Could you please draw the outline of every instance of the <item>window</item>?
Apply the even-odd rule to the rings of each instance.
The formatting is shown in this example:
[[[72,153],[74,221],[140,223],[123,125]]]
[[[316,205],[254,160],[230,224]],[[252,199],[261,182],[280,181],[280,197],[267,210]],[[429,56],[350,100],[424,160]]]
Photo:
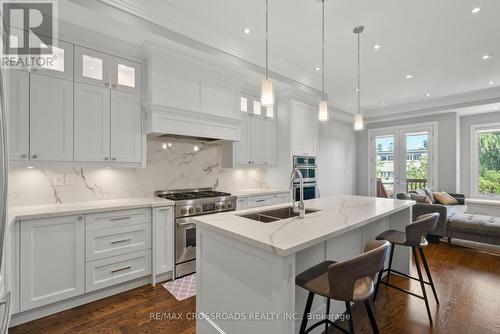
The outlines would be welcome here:
[[[471,153],[471,183],[471,193],[480,197],[500,197],[500,124],[492,127],[473,126],[471,132],[472,136]]]

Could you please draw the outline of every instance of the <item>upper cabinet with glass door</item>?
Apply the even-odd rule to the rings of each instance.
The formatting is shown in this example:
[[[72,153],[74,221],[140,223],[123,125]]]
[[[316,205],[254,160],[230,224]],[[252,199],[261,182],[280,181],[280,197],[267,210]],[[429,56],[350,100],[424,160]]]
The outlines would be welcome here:
[[[52,54],[40,58],[45,60],[40,62],[40,66],[30,68],[30,71],[45,75],[56,77],[69,80],[73,80],[73,44],[62,41],[56,41],[52,47]]]
[[[141,94],[141,64],[137,63],[79,46],[75,46],[75,81],[86,83],[103,87],[107,87],[118,90]]]

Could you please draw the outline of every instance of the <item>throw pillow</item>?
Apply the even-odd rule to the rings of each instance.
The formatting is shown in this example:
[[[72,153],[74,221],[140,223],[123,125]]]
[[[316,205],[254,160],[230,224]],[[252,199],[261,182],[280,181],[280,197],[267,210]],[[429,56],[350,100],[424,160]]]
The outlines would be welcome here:
[[[411,199],[417,201],[415,202],[420,203],[431,204],[431,203],[430,199],[426,196],[425,195],[421,195],[414,193],[410,193]]]
[[[436,198],[437,202],[443,205],[458,205],[459,203],[456,199],[447,193],[445,192],[435,192],[433,193],[435,200]]]
[[[437,203],[437,201],[434,197],[433,193],[430,188],[425,188],[424,191],[429,198],[433,204]]]

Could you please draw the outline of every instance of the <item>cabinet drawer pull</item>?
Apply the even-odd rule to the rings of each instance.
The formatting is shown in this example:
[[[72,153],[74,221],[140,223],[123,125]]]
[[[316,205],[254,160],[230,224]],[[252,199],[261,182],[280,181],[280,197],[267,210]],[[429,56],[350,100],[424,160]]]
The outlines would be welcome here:
[[[112,84],[112,88],[116,88],[118,86],[116,84]]]
[[[117,269],[111,270],[111,273],[114,274],[114,273],[122,271],[131,269],[131,266],[127,266],[127,267]]]
[[[23,154],[19,157],[22,159],[26,159],[27,158],[27,154]]]
[[[118,158],[114,157],[113,156],[112,161],[116,161],[117,159]]]
[[[129,216],[127,217],[115,217],[110,219],[110,221],[115,221],[128,220],[132,218]]]
[[[38,157],[35,153],[33,156],[32,154],[32,158],[35,159]]]
[[[114,241],[111,242],[112,246],[114,244],[126,242],[133,240],[131,238],[127,238],[129,239],[126,239]]]
[[[264,199],[260,199],[262,200],[256,200],[256,202],[263,202],[267,201]]]
[[[109,83],[104,83],[105,88],[106,87],[109,87]]]
[[[109,157],[105,157],[104,160],[107,161],[109,160]]]

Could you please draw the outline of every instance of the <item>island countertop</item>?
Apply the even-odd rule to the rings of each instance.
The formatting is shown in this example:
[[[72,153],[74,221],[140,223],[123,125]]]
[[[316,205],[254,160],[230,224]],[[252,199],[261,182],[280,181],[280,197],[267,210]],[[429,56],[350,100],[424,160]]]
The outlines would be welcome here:
[[[283,204],[195,217],[193,219],[199,227],[208,229],[221,234],[282,256],[287,256],[344,233],[412,206],[415,202],[411,201],[348,195],[336,196],[305,201],[306,208],[315,209],[320,211],[307,214],[303,220],[297,217],[284,219],[269,223],[264,223],[241,217],[240,215],[288,206],[290,204]]]

